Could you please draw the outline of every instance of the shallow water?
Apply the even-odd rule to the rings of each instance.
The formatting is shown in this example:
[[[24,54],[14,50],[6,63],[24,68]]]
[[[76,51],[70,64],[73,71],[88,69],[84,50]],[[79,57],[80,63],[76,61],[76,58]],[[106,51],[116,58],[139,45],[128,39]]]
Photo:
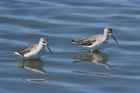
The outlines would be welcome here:
[[[95,92],[98,93],[125,93],[123,92],[132,93],[139,93],[140,79],[140,69],[139,55],[140,57],[139,48],[140,44],[139,42],[140,16],[139,7],[140,1],[136,0],[119,0],[115,1],[105,0],[107,1],[101,0],[96,1],[92,0],[59,0],[55,1],[43,0],[1,0],[0,3],[0,56],[0,93],[21,93],[29,92],[32,93],[91,93]],[[71,39],[79,39],[87,37],[96,34],[103,33],[103,29],[107,26],[110,26],[113,30],[113,34],[119,43],[118,45],[111,37],[106,47],[97,53],[91,53],[87,50],[80,46],[70,42]],[[46,54],[40,58],[42,59],[27,60],[23,60],[18,56],[13,54],[13,50],[24,48],[27,44],[38,43],[41,37],[47,37],[49,41],[48,42],[53,54],[50,53],[46,47]]]

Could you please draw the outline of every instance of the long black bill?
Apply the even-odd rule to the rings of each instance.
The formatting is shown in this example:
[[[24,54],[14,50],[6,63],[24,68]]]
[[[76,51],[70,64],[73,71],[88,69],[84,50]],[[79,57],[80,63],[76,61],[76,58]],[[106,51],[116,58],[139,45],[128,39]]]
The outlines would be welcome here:
[[[113,35],[111,35],[114,40],[118,43],[117,41]]]
[[[52,52],[49,47],[50,46],[46,45],[50,52],[52,53]]]

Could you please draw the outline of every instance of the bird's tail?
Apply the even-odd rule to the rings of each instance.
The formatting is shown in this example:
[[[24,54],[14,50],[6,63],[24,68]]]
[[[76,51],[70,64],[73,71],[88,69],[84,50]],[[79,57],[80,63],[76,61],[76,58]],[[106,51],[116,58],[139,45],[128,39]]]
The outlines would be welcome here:
[[[72,43],[77,43],[77,40],[71,40]]]
[[[22,57],[22,56],[19,51],[20,50],[16,50],[15,49],[14,54],[16,54]]]

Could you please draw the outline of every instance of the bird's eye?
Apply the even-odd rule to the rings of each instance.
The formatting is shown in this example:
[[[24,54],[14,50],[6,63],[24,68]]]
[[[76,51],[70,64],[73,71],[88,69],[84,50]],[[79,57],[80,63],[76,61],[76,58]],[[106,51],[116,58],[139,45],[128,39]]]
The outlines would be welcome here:
[[[110,33],[112,32],[107,32]]]
[[[45,41],[42,42],[45,43]]]

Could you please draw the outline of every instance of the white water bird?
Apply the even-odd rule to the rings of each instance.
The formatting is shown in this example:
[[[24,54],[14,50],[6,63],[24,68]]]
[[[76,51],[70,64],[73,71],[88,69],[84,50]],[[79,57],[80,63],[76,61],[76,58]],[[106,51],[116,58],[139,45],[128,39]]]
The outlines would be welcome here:
[[[21,56],[21,57],[26,59],[27,58],[40,58],[44,53],[45,46],[47,46],[50,52],[52,53],[48,45],[47,40],[45,37],[42,37],[39,42],[39,44],[31,44],[27,46],[23,49],[19,50],[15,50],[15,52],[14,53],[20,56]]]
[[[113,36],[111,37],[118,43],[116,39],[114,37],[112,33],[112,29],[110,27],[106,27],[104,30],[104,34],[100,34],[91,36],[87,38],[78,40],[71,40],[72,43],[75,43],[80,45],[91,50],[92,51],[97,51],[103,48],[104,48],[107,43],[109,39],[109,36]]]

